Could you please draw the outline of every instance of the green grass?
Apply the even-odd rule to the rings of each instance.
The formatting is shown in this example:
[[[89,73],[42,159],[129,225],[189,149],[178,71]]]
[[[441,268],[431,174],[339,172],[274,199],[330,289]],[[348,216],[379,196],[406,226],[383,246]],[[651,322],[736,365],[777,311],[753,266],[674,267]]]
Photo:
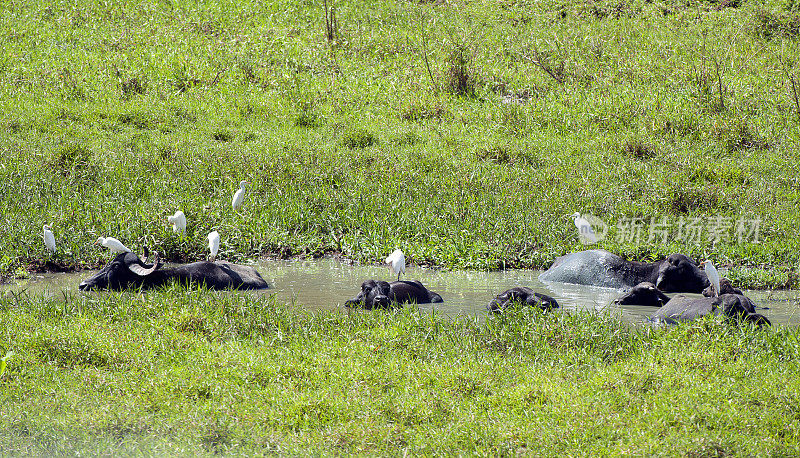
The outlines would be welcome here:
[[[0,31],[0,272],[19,275],[27,269],[100,265],[108,256],[91,243],[100,235],[113,235],[139,251],[145,244],[173,261],[204,258],[205,236],[213,227],[222,234],[221,258],[242,259],[267,254],[316,255],[335,251],[358,261],[374,262],[400,246],[414,263],[453,268],[545,267],[558,255],[582,248],[567,216],[575,211],[601,216],[612,228],[602,247],[634,259],[655,259],[675,251],[733,266],[796,269],[800,264],[796,206],[800,125],[788,74],[800,75],[797,5],[779,1],[602,2],[337,2],[334,41],[327,40],[322,7],[314,2],[139,2],[100,6],[84,1],[58,6],[32,0],[1,5],[0,12],[7,20]],[[760,218],[760,243],[737,239],[734,226],[723,239],[677,237],[677,223],[700,217],[705,225],[719,216],[726,225],[741,218]],[[617,227],[635,219],[671,222],[669,241],[618,238]],[[186,239],[175,238],[164,220],[177,209],[184,210],[190,223]],[[231,212],[229,200],[242,178],[254,183],[241,212]],[[43,223],[52,224],[60,251],[48,258],[39,235]],[[787,286],[791,279],[777,276],[770,286]]]
[[[693,455],[793,455],[800,451],[800,386],[798,376],[799,328],[736,328],[706,320],[665,330],[633,327],[612,316],[525,310],[495,317],[449,319],[406,308],[395,312],[306,312],[274,302],[270,297],[173,288],[153,292],[57,297],[5,295],[0,300],[0,344],[15,351],[1,380],[0,447],[7,454],[302,454],[531,454],[553,456],[573,454]]]
[[[545,267],[557,256],[582,248],[568,214],[593,213],[612,227],[602,247],[632,259],[651,260],[677,251],[727,266],[739,286],[796,286],[800,257],[798,230],[800,113],[790,83],[800,78],[799,12],[796,0],[585,1],[335,2],[335,24],[326,29],[322,5],[311,1],[49,2],[22,0],[0,5],[0,275],[100,265],[110,256],[92,243],[100,236],[115,236],[137,251],[146,245],[169,261],[204,259],[207,233],[214,228],[223,236],[219,257],[235,261],[268,254],[313,256],[334,252],[362,262],[376,262],[400,247],[414,264],[451,268]],[[393,313],[330,312],[310,314],[263,297],[171,289],[149,293],[39,297],[4,294],[0,300],[0,349],[13,352],[0,379],[0,450],[5,454],[225,454],[496,455],[797,455],[799,447],[798,328],[742,329],[704,321],[666,330],[639,329],[606,315],[528,314],[449,320],[407,309]],[[728,224],[744,218],[761,220],[758,244],[749,237],[677,237],[677,225],[695,220]],[[618,237],[631,221],[671,223],[668,241]],[[187,236],[175,237],[165,219],[178,208],[188,215]],[[243,206],[233,213],[229,199],[242,179],[253,183]],[[60,250],[49,257],[41,240],[42,224],[51,224]]]

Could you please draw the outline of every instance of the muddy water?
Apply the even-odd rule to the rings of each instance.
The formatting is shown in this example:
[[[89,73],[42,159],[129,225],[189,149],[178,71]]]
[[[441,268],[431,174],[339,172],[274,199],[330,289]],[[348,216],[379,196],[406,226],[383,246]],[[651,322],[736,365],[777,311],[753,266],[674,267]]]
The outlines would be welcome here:
[[[528,270],[513,270],[493,272],[467,271],[442,271],[409,266],[404,279],[417,279],[444,298],[444,304],[419,304],[421,310],[432,310],[452,316],[483,314],[487,303],[499,292],[515,286],[528,286],[556,298],[565,310],[592,310],[615,314],[628,322],[644,323],[657,307],[621,306],[609,304],[621,293],[613,289],[556,283],[542,283],[537,278],[540,271]],[[260,294],[275,295],[279,302],[294,303],[308,309],[336,309],[358,293],[362,281],[369,279],[380,279],[390,281],[392,278],[385,267],[352,265],[332,259],[315,260],[265,260],[258,263],[257,267],[271,287]],[[760,307],[769,307],[759,312],[765,315],[775,324],[800,325],[800,291],[746,291],[747,295]],[[15,284],[0,285],[0,291],[26,291],[32,294],[44,292],[77,291],[78,283],[93,273],[88,271],[74,274],[58,274],[38,275]]]

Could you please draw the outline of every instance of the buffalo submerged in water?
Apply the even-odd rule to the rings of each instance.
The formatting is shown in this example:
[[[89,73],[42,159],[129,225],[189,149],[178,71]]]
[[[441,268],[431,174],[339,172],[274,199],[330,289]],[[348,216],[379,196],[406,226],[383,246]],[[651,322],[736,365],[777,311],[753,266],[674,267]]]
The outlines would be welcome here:
[[[345,302],[345,307],[362,307],[366,309],[387,308],[393,304],[398,305],[405,303],[415,303],[419,304],[430,303],[440,303],[444,301],[439,294],[428,290],[420,281],[395,281],[391,282],[371,280],[367,280],[362,283],[361,290],[356,297]]]
[[[650,282],[661,291],[668,292],[701,293],[710,283],[705,272],[690,258],[681,254],[672,254],[663,260],[650,263],[629,261],[607,251],[598,249],[572,253],[557,258],[551,267],[539,276],[540,280],[622,289],[632,288],[642,282]]]
[[[651,320],[655,322],[662,322],[671,324],[698,319],[709,315],[721,317],[724,321],[735,322],[749,322],[759,325],[771,325],[768,318],[758,313],[755,304],[738,289],[734,288],[728,279],[723,279],[722,293],[718,296],[708,295],[701,297],[690,296],[683,294],[678,294],[670,298],[656,288],[652,283],[646,282],[641,283],[614,301],[614,304],[662,307],[652,315]],[[708,293],[707,289],[704,294]]]
[[[204,261],[164,268],[158,260],[151,264],[141,260],[137,255],[131,252],[119,254],[97,273],[79,284],[79,290],[99,290],[103,289],[120,290],[128,288],[147,288],[159,286],[171,281],[176,281],[183,284],[203,285],[212,290],[237,289],[247,290],[268,288],[268,284],[254,267],[233,264],[223,261],[212,262]]]

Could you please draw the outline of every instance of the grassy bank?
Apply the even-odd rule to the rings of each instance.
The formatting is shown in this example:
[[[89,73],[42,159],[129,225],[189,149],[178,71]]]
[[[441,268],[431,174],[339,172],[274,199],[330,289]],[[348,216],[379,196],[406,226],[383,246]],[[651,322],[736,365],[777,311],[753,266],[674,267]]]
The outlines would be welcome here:
[[[523,312],[485,319],[445,319],[408,309],[396,312],[327,312],[308,314],[261,297],[173,289],[142,294],[81,295],[56,298],[3,295],[0,301],[0,344],[14,352],[0,381],[0,449],[5,454],[263,454],[357,454],[380,455],[429,454],[529,454],[552,456],[575,454],[681,455],[685,456],[794,455],[800,451],[800,383],[797,378],[800,334],[797,328],[742,329],[704,321],[668,330],[636,328],[604,315]]]
[[[328,30],[318,2],[134,2],[102,6],[84,0],[64,5],[31,0],[0,5],[5,20],[0,33],[0,272],[22,274],[27,269],[102,263],[107,256],[92,244],[99,235],[113,235],[137,250],[146,245],[172,260],[204,258],[205,236],[213,227],[222,234],[221,256],[227,259],[334,252],[372,263],[400,246],[416,264],[463,268],[543,267],[560,254],[581,248],[568,215],[576,211],[600,216],[611,228],[601,246],[634,259],[653,259],[675,251],[736,266],[777,268],[767,274],[739,272],[745,284],[791,285],[800,260],[797,222],[800,120],[791,82],[800,76],[797,5],[780,1],[552,2],[337,2]],[[163,222],[177,208],[189,217],[188,238],[177,239]],[[229,201],[242,178],[254,183],[242,209],[234,214]],[[41,241],[41,225],[52,224],[60,251],[49,258]],[[760,220],[759,234],[737,234],[737,220]],[[680,228],[692,221],[702,228],[698,237]],[[647,236],[651,220],[660,224],[656,239]]]

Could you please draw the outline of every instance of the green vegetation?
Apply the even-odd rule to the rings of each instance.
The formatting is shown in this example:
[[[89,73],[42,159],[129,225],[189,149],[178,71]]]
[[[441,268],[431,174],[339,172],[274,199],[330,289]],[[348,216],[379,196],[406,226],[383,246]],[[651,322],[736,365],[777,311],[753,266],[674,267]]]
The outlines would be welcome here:
[[[203,258],[206,234],[214,227],[222,234],[221,258],[334,253],[372,263],[401,246],[415,264],[462,268],[545,267],[558,255],[582,248],[567,216],[575,211],[597,215],[611,226],[603,247],[633,259],[654,259],[675,251],[714,259],[717,264],[748,267],[738,274],[747,284],[751,268],[800,268],[800,239],[797,235],[800,108],[795,94],[800,73],[797,2],[741,0],[536,2],[247,2],[148,2],[51,4],[32,0],[1,4],[0,47],[0,273],[101,264],[107,255],[91,243],[100,235],[113,235],[139,250],[146,245],[171,261]],[[174,237],[164,219],[178,208],[190,219],[187,238]],[[241,212],[231,212],[229,199],[242,178],[254,183]],[[60,251],[49,258],[41,242],[41,225],[52,223]],[[706,229],[699,238],[679,229],[697,218],[705,229],[717,224],[726,233],[718,240]],[[759,234],[738,234],[736,221],[760,219]],[[668,225],[668,242],[647,233],[651,221]],[[791,286],[791,275],[773,275],[769,286]],[[639,238],[625,225],[642,228]]]
[[[567,214],[592,213],[611,225],[602,247],[632,259],[655,259],[676,251],[736,267],[729,276],[742,286],[796,286],[800,259],[797,207],[800,202],[800,36],[798,0],[530,1],[213,1],[49,2],[24,0],[0,3],[0,275],[103,264],[109,255],[93,244],[98,236],[114,236],[139,252],[145,245],[173,262],[204,258],[207,232],[220,231],[222,259],[338,253],[373,263],[400,246],[414,264],[455,268],[545,267],[558,255],[583,248]],[[151,293],[39,297],[4,294],[0,300],[0,349],[6,356],[0,375],[0,451],[4,454],[365,454],[471,454],[797,455],[800,450],[800,396],[797,328],[743,329],[702,321],[667,331],[633,328],[609,316],[524,313],[485,318],[444,319],[415,311],[307,314],[263,296],[171,289]],[[175,237],[165,220],[178,208],[188,215],[187,236]],[[234,213],[230,199],[242,179],[253,183],[243,206]],[[40,235],[43,223],[52,224],[59,251],[48,256]],[[758,234],[736,231],[739,220],[760,220]],[[726,232],[717,240],[708,228],[714,223]],[[651,220],[663,231],[647,237]],[[698,221],[703,228],[697,237],[688,228]]]
[[[330,312],[311,314],[277,304],[267,295],[226,294],[174,288],[143,294],[131,293],[57,297],[5,295],[0,300],[0,344],[15,349],[0,383],[0,449],[5,454],[254,454],[382,455],[427,454],[526,454],[560,456],[575,454],[682,455],[686,456],[795,455],[800,451],[800,330],[796,328],[739,328],[703,321],[666,330],[631,327],[615,317],[593,314],[543,313],[532,309],[488,318],[442,318],[408,308],[395,312]]]

